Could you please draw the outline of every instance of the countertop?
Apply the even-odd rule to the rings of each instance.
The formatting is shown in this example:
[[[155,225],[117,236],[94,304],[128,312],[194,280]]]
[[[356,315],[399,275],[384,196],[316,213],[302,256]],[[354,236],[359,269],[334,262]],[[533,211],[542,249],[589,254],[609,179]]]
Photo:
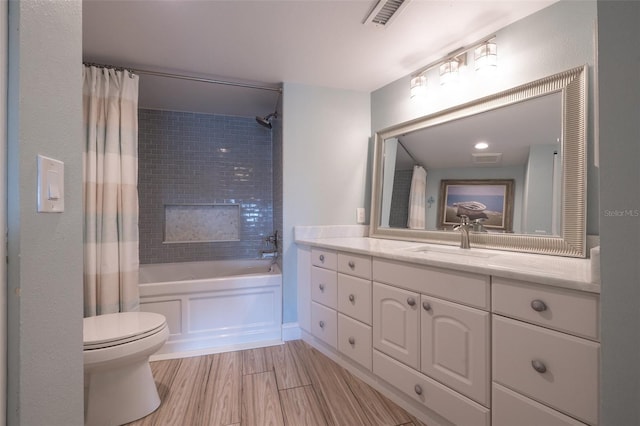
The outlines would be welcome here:
[[[600,293],[600,283],[591,281],[591,263],[589,259],[583,259],[483,249],[463,249],[453,246],[371,238],[362,236],[330,237],[323,235],[317,238],[312,237],[306,232],[296,232],[296,244],[354,253],[411,263],[483,274],[512,279],[535,282],[541,284],[595,293]]]

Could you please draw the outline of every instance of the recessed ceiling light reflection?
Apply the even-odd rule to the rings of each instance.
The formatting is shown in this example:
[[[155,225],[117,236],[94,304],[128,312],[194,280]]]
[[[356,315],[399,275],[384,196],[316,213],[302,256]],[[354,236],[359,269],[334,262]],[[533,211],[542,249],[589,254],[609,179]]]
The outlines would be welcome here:
[[[475,150],[476,149],[481,150],[487,149],[489,145],[485,142],[479,142],[474,145]]]

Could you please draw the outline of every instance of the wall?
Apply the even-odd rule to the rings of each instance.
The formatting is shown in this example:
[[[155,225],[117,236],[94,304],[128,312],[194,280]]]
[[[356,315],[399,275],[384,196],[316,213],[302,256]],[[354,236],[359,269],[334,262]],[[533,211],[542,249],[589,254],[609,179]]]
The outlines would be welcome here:
[[[640,154],[640,121],[637,116],[640,109],[640,57],[637,52],[640,38],[640,3],[601,1],[598,5],[599,124],[601,208],[599,217],[601,234],[601,277],[602,281],[601,308],[602,357],[601,364],[601,426],[640,425],[640,368],[638,364],[640,356],[640,263],[638,258],[640,251],[640,172],[637,165]]]
[[[52,2],[43,0],[9,1],[8,186],[8,359],[7,423],[11,425],[83,425],[83,421],[82,278],[83,274],[82,229],[82,66],[82,3],[78,1]],[[65,212],[56,214],[36,213],[36,154],[41,154],[62,160],[65,164]]]
[[[270,131],[256,123],[255,118],[140,109],[139,114],[139,190],[140,263],[159,263],[237,258],[258,258],[260,250],[267,249],[263,238],[273,232],[272,148]],[[196,204],[200,203],[223,203],[240,204],[240,241],[183,243],[163,244],[164,234],[164,204]]]
[[[459,86],[438,85],[437,67],[426,75],[430,81],[425,97],[409,97],[410,74],[372,93],[372,128],[374,132],[399,123],[425,115],[560,72],[587,64],[592,67],[594,63],[594,31],[596,15],[596,1],[561,1],[500,30],[495,34],[498,48],[498,66],[496,75],[490,78],[467,70],[465,78],[461,77]],[[593,164],[594,153],[593,98],[589,97],[588,142],[588,180],[587,233],[598,234],[598,171]],[[593,72],[590,68],[589,93],[593,93]]]
[[[368,93],[317,87],[285,82],[283,106],[283,253],[283,288],[284,306],[283,319],[285,323],[296,321],[297,286],[296,277],[297,259],[292,228],[297,225],[340,225],[355,224],[356,208],[368,206],[368,187],[367,180],[369,159],[370,113],[370,98]]]

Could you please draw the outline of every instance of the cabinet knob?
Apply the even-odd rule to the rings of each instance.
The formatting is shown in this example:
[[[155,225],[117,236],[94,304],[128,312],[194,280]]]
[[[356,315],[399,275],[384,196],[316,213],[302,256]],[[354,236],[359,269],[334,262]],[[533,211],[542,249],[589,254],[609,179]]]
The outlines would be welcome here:
[[[319,259],[322,263],[323,261],[324,263],[325,257],[322,253],[319,257]]]
[[[319,284],[319,289],[322,291],[324,291],[325,287],[325,285],[323,284]]]
[[[354,269],[355,267],[355,263],[354,261],[350,261],[349,260],[348,265],[351,269]]]
[[[548,370],[547,369],[545,365],[542,361],[537,360],[533,360],[532,359],[531,364],[535,371],[536,371],[539,373],[544,373]]]
[[[352,294],[351,293],[348,297],[348,298],[350,302],[354,302],[355,300],[355,296]]]
[[[429,302],[425,301],[422,304],[424,310],[429,311],[431,310],[431,306]]]
[[[355,338],[353,337],[349,337],[348,342],[350,343],[348,344],[354,345],[355,343]]]
[[[410,306],[415,306],[416,302],[414,298],[413,297],[409,297],[408,299],[407,297],[407,304]]]
[[[538,312],[542,312],[547,310],[547,306],[542,300],[536,299],[531,302],[531,308],[536,311]]]
[[[419,385],[415,385],[414,390],[417,395],[422,395],[423,391],[422,387]]]
[[[325,322],[321,320],[320,322],[319,320],[319,324],[320,328],[324,328],[325,324]]]

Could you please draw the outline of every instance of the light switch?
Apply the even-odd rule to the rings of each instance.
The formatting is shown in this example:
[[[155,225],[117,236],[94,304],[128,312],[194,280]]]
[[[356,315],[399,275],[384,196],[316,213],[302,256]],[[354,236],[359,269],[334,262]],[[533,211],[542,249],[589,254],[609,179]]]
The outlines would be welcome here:
[[[37,189],[37,212],[64,212],[64,163],[58,160],[52,159],[38,154],[37,161],[38,186]]]

